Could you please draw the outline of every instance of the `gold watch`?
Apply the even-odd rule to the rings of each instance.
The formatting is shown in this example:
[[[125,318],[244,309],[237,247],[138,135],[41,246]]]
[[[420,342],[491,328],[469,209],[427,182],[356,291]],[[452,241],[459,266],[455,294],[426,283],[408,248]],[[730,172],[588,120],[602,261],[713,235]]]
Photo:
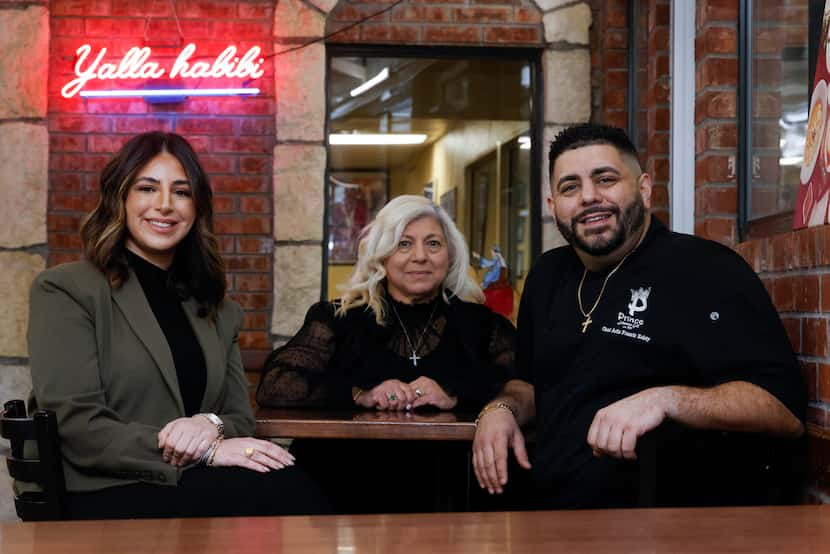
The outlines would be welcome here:
[[[212,413],[200,413],[196,414],[203,417],[207,419],[215,426],[218,433],[218,438],[220,439],[224,437],[224,424],[220,418],[216,414]]]

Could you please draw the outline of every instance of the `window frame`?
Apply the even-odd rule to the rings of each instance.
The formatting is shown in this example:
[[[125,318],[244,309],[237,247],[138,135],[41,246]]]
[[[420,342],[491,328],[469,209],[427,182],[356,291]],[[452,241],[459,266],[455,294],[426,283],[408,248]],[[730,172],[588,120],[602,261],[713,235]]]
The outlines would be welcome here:
[[[736,158],[736,174],[738,198],[737,228],[738,242],[773,236],[792,231],[793,209],[783,212],[750,220],[752,196],[752,181],[753,169],[752,150],[753,138],[752,134],[753,64],[753,0],[739,0],[738,37],[738,65],[737,116],[738,147]],[[820,38],[822,17],[824,10],[824,0],[808,0],[808,67],[805,91],[808,107],[812,90]]]

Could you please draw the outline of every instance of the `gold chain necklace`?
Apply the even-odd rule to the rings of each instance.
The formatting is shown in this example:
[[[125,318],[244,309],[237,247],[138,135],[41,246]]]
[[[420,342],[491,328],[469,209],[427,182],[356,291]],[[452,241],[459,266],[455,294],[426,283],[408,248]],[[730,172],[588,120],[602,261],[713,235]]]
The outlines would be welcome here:
[[[584,268],[583,274],[578,287],[577,296],[578,304],[580,311],[585,318],[581,324],[582,328],[582,333],[585,334],[589,325],[594,321],[590,317],[597,307],[601,299],[609,279],[613,276],[625,261],[638,247],[644,239],[647,230],[644,228],[640,237],[635,245],[617,264],[608,274],[604,280],[599,293],[594,303],[587,312],[583,309],[582,292],[583,285],[587,274],[587,267]]]

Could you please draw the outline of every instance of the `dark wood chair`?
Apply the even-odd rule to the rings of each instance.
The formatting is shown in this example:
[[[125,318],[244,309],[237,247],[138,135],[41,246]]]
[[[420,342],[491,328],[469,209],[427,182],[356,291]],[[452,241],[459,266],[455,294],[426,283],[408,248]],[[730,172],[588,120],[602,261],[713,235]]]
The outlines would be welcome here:
[[[19,400],[5,402],[3,411],[0,415],[0,436],[9,440],[11,447],[6,459],[9,474],[14,480],[37,484],[41,491],[15,493],[15,506],[18,516],[24,521],[53,520],[66,519],[68,515],[66,507],[66,492],[61,453],[58,436],[56,415],[53,411],[39,410],[28,418],[24,401]],[[38,458],[34,459],[24,457],[24,441],[34,441],[37,445]]]
[[[640,467],[639,496],[638,506],[644,507],[771,505],[797,504],[801,502],[806,468],[806,442],[802,439],[782,439],[758,434],[697,430],[672,422],[666,422],[657,429],[641,438],[637,448]]]

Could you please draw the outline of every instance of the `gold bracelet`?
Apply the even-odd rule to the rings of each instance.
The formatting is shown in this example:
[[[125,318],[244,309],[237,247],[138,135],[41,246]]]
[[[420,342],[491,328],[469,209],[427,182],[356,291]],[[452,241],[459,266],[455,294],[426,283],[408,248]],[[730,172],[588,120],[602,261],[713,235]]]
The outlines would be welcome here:
[[[515,419],[515,411],[508,403],[503,401],[487,404],[479,413],[474,423],[475,426],[477,427],[482,417],[488,412],[497,409],[507,409]]]
[[[210,467],[214,466],[214,462],[216,454],[221,443],[224,438],[220,437],[215,440],[213,449],[209,457],[206,465]]]

